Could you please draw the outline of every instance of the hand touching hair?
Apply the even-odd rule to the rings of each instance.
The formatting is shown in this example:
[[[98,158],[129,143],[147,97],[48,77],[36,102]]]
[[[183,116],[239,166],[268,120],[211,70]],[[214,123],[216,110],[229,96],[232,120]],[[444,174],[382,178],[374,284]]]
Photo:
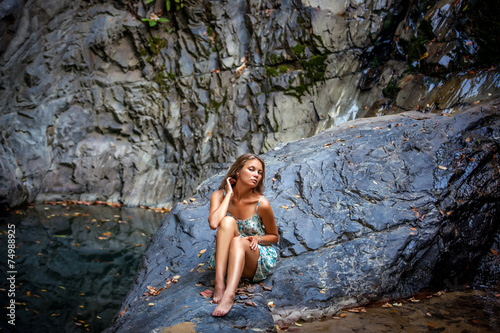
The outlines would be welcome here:
[[[262,195],[264,191],[265,168],[265,163],[263,159],[259,156],[255,154],[247,153],[237,158],[237,159],[230,168],[226,175],[219,186],[219,190],[225,188],[227,184],[226,180],[230,177],[231,178],[237,181],[238,177],[237,175],[243,167],[249,160],[256,159],[260,161],[262,165],[262,177],[260,181],[257,185],[254,190]]]

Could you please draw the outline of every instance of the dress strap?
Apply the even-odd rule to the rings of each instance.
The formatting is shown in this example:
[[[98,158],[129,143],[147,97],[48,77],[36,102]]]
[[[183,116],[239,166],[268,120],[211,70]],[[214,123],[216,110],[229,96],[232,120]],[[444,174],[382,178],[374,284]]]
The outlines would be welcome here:
[[[264,196],[263,196],[262,195],[258,202],[256,208],[256,215],[258,212],[258,208],[260,203],[263,197],[264,199]]]

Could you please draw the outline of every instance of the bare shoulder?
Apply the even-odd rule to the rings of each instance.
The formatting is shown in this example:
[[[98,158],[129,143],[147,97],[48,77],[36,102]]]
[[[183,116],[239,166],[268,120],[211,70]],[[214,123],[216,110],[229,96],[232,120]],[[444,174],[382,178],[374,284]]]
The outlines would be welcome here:
[[[214,200],[221,201],[224,197],[224,191],[222,190],[217,190],[213,192],[211,196],[211,200],[214,201]]]
[[[263,209],[265,210],[269,209],[272,210],[271,205],[267,198],[266,197],[262,197],[262,198],[259,205],[259,209]]]

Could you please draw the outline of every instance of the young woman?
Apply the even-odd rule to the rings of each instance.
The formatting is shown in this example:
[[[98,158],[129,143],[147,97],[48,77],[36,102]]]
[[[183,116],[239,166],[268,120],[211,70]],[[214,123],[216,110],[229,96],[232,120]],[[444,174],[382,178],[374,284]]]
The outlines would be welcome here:
[[[270,245],[278,243],[279,237],[272,209],[269,202],[263,195],[263,181],[265,177],[265,164],[260,156],[252,154],[244,154],[237,159],[230,169],[218,189],[212,195],[208,221],[213,230],[217,229],[216,248],[210,259],[210,266],[215,269],[215,290],[213,298],[214,303],[218,304],[213,312],[212,316],[224,316],[229,312],[233,305],[236,290],[241,277],[250,278],[255,282],[265,279],[272,271],[277,261],[277,251]],[[224,283],[227,275],[227,284]]]

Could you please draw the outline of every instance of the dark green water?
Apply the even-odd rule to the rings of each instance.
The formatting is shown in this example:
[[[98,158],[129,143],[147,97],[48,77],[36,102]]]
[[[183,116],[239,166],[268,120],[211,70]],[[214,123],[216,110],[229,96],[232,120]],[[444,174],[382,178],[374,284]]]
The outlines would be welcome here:
[[[136,274],[140,259],[152,236],[159,226],[164,215],[146,209],[132,208],[114,208],[107,206],[83,206],[37,205],[25,210],[0,211],[0,270],[2,278],[0,284],[2,304],[1,332],[99,332],[108,326],[133,282]],[[14,311],[10,305],[11,300],[16,302]],[[9,315],[15,314],[14,326]],[[9,253],[9,240],[11,245],[11,253]],[[14,239],[16,248],[12,249]]]

